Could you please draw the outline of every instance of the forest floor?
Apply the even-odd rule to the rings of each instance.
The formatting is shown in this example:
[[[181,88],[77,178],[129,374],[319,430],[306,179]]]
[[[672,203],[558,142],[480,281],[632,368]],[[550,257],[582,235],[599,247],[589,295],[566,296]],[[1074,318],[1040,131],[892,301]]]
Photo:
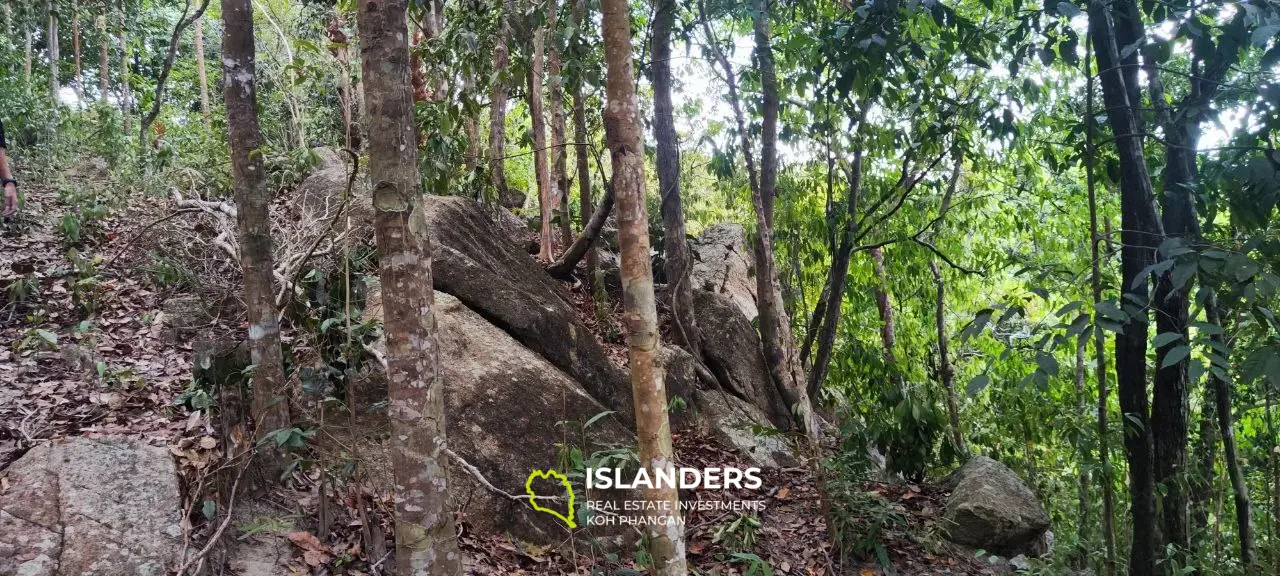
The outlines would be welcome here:
[[[192,343],[172,337],[165,328],[164,298],[171,295],[154,287],[144,270],[146,262],[135,242],[173,211],[164,199],[145,199],[118,208],[94,225],[80,230],[78,242],[69,242],[64,215],[80,208],[60,199],[56,189],[28,183],[24,212],[0,232],[0,384],[0,470],[38,442],[72,436],[126,435],[169,448],[179,463],[189,515],[183,525],[198,539],[212,528],[192,508],[193,478],[204,478],[222,457],[209,414],[174,405],[191,380]],[[766,509],[756,516],[727,512],[693,512],[687,518],[687,555],[699,573],[728,575],[941,574],[992,574],[999,569],[945,543],[937,533],[937,519],[948,495],[926,484],[869,482],[863,488],[896,517],[879,537],[894,569],[883,572],[876,554],[868,554],[844,570],[836,568],[820,486],[811,469],[799,467],[764,470],[766,491],[696,491],[682,498],[764,500]],[[289,542],[280,574],[384,574],[386,555],[374,553],[361,526],[371,521],[355,511],[357,502],[369,502],[379,518],[390,518],[390,497],[384,490],[358,487],[317,499],[317,477],[298,471],[284,486],[261,499],[296,516],[328,515],[332,529],[305,530],[316,522],[298,521],[303,530],[278,527]],[[462,517],[460,543],[470,562],[469,573],[482,575],[599,574],[640,574],[629,551],[620,554],[567,553],[562,549],[530,546],[501,535],[473,533]],[[676,437],[677,459],[685,466],[747,466],[742,455],[694,432]],[[227,334],[244,332],[226,319],[216,318],[200,329]],[[267,528],[252,522],[232,527],[239,540],[250,539]],[[376,539],[389,540],[389,522],[374,518]],[[600,338],[612,354],[625,356],[625,350],[615,338]]]

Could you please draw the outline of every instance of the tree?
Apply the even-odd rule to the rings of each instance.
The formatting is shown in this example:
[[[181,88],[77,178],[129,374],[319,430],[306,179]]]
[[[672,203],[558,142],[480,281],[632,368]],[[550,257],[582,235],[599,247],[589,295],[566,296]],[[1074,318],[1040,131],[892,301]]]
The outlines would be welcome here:
[[[1091,0],[1089,8],[1089,26],[1101,75],[1103,98],[1114,137],[1120,168],[1120,189],[1122,212],[1122,288],[1127,300],[1145,303],[1148,299],[1148,266],[1154,262],[1154,234],[1158,233],[1157,219],[1153,209],[1154,196],[1144,155],[1140,129],[1135,119],[1134,95],[1131,91],[1131,83],[1136,83],[1136,70],[1127,79],[1117,47],[1121,37],[1112,19],[1112,14],[1097,0]],[[1148,317],[1144,314],[1127,314],[1123,330],[1116,338],[1116,367],[1120,403],[1126,430],[1124,436],[1130,471],[1130,492],[1133,526],[1130,573],[1136,575],[1154,574],[1159,536],[1156,525],[1154,451],[1147,394],[1146,362]]]
[[[50,70],[50,86],[51,96],[56,103],[60,89],[59,70],[60,64],[59,41],[59,21],[56,0],[48,0],[48,23],[46,39],[47,44]]]
[[[439,346],[431,278],[431,249],[423,213],[409,66],[407,0],[359,0],[357,16],[366,89],[370,163],[369,174],[373,185],[374,224],[385,314],[386,354],[393,471],[396,485],[396,515],[397,575],[462,575],[462,556],[458,549],[452,515],[447,508],[447,484],[442,462],[446,445],[443,383],[439,364]]]
[[[676,0],[655,0],[652,30],[652,66],[651,73],[654,90],[654,105],[653,126],[657,149],[657,171],[664,235],[664,262],[668,285],[672,286],[671,295],[672,318],[675,325],[674,333],[680,344],[701,362],[701,335],[695,319],[692,281],[690,277],[691,263],[686,238],[685,218],[681,194],[680,154],[672,100],[671,37],[677,9]]]
[[[196,20],[194,24],[194,46],[197,71],[199,82],[200,101],[202,118],[206,133],[212,133],[212,123],[208,83],[204,50],[203,33],[203,18]],[[105,55],[103,61],[105,62]]]
[[[496,201],[501,205],[510,208],[518,207],[518,202],[508,190],[505,172],[505,139],[508,89],[507,84],[509,54],[507,44],[507,38],[510,34],[505,0],[496,0],[499,22],[492,59],[493,73],[491,80],[489,143],[488,157],[490,176],[494,189]]]
[[[252,10],[248,0],[223,0],[223,74],[236,205],[239,251],[244,281],[251,359],[253,364],[252,383],[253,400],[251,410],[257,436],[262,439],[288,425],[289,415],[284,389],[284,370],[273,282],[273,245],[268,214],[270,195],[265,183],[265,171],[260,154],[261,138],[256,107],[257,97],[255,77],[256,64]]]
[[[547,159],[547,148],[545,119],[543,109],[543,55],[546,30],[539,28],[533,32],[533,42],[530,67],[527,76],[527,95],[533,135],[535,177],[537,182],[539,211],[540,217],[538,259],[546,264],[552,261],[552,206],[553,202],[550,177]]]
[[[96,17],[97,27],[99,35],[99,100],[103,102],[107,101],[110,84],[110,37],[108,32],[106,14],[101,14]]]
[[[191,13],[191,4],[189,0],[185,4],[182,12],[170,38],[166,55],[157,80],[151,107],[143,116],[140,125],[138,144],[140,149],[145,149],[147,144],[147,138],[151,125],[159,115],[163,104],[166,85],[176,57],[182,33],[202,16],[209,4],[210,0],[201,0],[195,11]]]
[[[640,465],[656,477],[661,469],[674,473],[672,440],[663,372],[656,357],[660,344],[651,266],[645,191],[644,152],[638,104],[633,77],[629,7],[626,0],[602,0],[606,78],[605,132],[613,168],[612,184],[617,200],[621,266],[630,373],[640,454]],[[644,489],[645,498],[653,504],[646,508],[646,532],[656,574],[663,576],[682,576],[688,573],[685,556],[684,534],[676,486],[657,486]]]

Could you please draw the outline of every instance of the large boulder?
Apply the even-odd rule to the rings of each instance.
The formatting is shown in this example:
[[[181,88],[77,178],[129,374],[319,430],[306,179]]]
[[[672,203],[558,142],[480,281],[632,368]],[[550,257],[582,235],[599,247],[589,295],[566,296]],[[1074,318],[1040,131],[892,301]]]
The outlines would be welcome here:
[[[569,376],[470,309],[457,298],[437,290],[435,314],[440,336],[440,364],[446,388],[447,437],[451,448],[493,486],[484,486],[472,471],[452,460],[446,463],[453,508],[465,513],[470,523],[485,533],[509,533],[526,540],[543,544],[562,542],[566,532],[564,524],[549,514],[535,511],[527,504],[493,492],[493,487],[517,496],[525,494],[525,483],[532,471],[554,469],[565,474],[560,457],[575,447],[583,456],[611,448],[633,449],[637,441],[619,414],[612,413]],[[616,531],[592,534],[598,537],[617,536]],[[562,511],[567,503],[554,503]],[[577,494],[579,503],[588,499]]]
[[[434,287],[457,298],[488,321],[513,337],[520,344],[538,354],[582,385],[593,397],[628,420],[632,417],[632,400],[627,372],[610,359],[591,331],[582,324],[562,288],[522,249],[497,230],[492,219],[479,204],[469,198],[432,196],[426,199],[425,213],[434,248]]]
[[[943,515],[943,531],[951,541],[1009,556],[1032,552],[1036,543],[1050,526],[1049,516],[1032,491],[1006,465],[984,456],[977,456],[966,463],[947,480],[953,490]]]
[[[729,393],[757,407],[777,429],[786,430],[793,428],[793,420],[777,389],[773,384],[764,358],[759,337],[753,325],[743,316],[729,296],[713,292],[695,291],[695,314],[703,339],[703,354],[707,365],[720,382],[725,384]]]
[[[180,499],[174,463],[167,450],[120,437],[93,439],[80,437],[34,447],[4,471],[0,492],[0,574],[30,576],[115,576],[119,575],[162,576],[169,573],[181,548]]]
[[[797,462],[784,437],[775,433],[763,433],[762,428],[771,428],[772,424],[766,414],[754,405],[725,392],[714,390],[699,391],[697,404],[709,435],[728,446],[732,446],[758,466],[765,467],[794,466]]]
[[[301,223],[306,228],[318,232],[324,229],[342,205],[349,179],[351,169],[346,159],[336,151],[327,147],[319,147],[312,150],[314,161],[311,172],[301,181],[292,197],[292,207],[301,217]],[[371,197],[363,180],[357,179],[354,183],[345,209],[351,218],[353,228],[365,228],[371,226],[373,213]]]
[[[690,273],[694,288],[727,295],[749,322],[758,315],[755,291],[754,260],[744,228],[737,223],[722,223],[707,228],[691,242],[690,246],[694,261]]]

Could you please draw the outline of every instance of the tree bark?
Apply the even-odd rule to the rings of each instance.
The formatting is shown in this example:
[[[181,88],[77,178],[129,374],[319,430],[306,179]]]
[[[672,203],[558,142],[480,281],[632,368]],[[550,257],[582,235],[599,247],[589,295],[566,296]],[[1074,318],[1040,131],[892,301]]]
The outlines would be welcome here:
[[[596,224],[596,231],[593,236],[597,235],[604,222],[604,218],[600,218],[598,224],[594,214],[593,199],[588,150],[590,149],[586,117],[586,105],[583,93],[582,81],[579,77],[573,84],[572,88],[574,101],[573,114],[576,146],[575,157],[579,191],[579,209],[582,220],[583,238],[591,224]],[[585,248],[586,284],[590,294],[596,295],[596,286],[597,252],[589,241]],[[575,30],[580,30],[581,23],[586,19],[586,0],[574,0],[573,23]],[[581,238],[565,252],[567,256],[582,238]],[[594,308],[595,298],[591,300]],[[587,215],[592,215],[590,222]],[[612,202],[611,195],[608,202]]]
[[[675,327],[673,331],[678,343],[702,362],[702,338],[695,318],[692,285],[690,274],[691,267],[681,193],[679,141],[674,122],[674,106],[672,100],[671,39],[677,8],[676,0],[655,0],[651,39],[652,55],[651,76],[654,92],[654,106],[653,127],[657,150],[656,164],[664,233],[664,263],[668,285],[673,287],[671,291],[672,319]]]
[[[950,362],[945,319],[945,285],[938,262],[934,259],[930,264],[937,290],[935,314],[935,321],[938,344],[939,361],[938,372],[947,401],[947,407],[951,428],[952,441],[957,451],[961,454],[966,454],[967,450],[959,416],[959,404],[954,385],[954,369]]]
[[[81,56],[79,7],[78,0],[73,0],[72,5],[73,56],[75,71],[75,89],[78,95],[83,93],[83,69]]]
[[[132,95],[129,63],[130,53],[128,42],[126,9],[122,3],[119,11],[120,39],[122,47],[121,51],[119,88],[124,134],[132,132]]]
[[[1153,191],[1135,118],[1136,114],[1124,76],[1121,71],[1115,32],[1110,15],[1100,0],[1091,0],[1089,8],[1089,27],[1096,49],[1104,99],[1120,162],[1122,229],[1122,288],[1127,299],[1148,302],[1148,280],[1143,271],[1153,262],[1159,227],[1153,208]],[[1156,513],[1152,431],[1146,386],[1147,376],[1146,356],[1149,318],[1145,314],[1129,316],[1116,340],[1116,369],[1125,427],[1124,439],[1129,462],[1131,507],[1133,527],[1130,573],[1135,576],[1155,574],[1159,539]]]
[[[261,439],[289,425],[288,403],[284,388],[284,370],[273,282],[273,248],[269,215],[270,194],[265,185],[265,172],[260,153],[261,141],[256,102],[254,35],[252,9],[247,0],[222,0],[224,27],[222,47],[225,94],[233,178],[237,211],[237,232],[244,285],[251,357],[253,365],[251,414],[255,422],[255,439]]]
[[[106,102],[109,89],[110,53],[110,38],[108,32],[106,17],[105,15],[98,15],[96,18],[97,27],[99,31],[99,101]]]
[[[1209,385],[1213,392],[1213,400],[1215,404],[1218,428],[1218,435],[1221,439],[1223,448],[1223,459],[1231,485],[1240,545],[1241,562],[1249,573],[1257,573],[1260,569],[1257,562],[1253,534],[1251,502],[1248,484],[1241,465],[1235,436],[1231,384],[1211,371],[1209,375]],[[1215,297],[1211,296],[1204,309],[1209,323],[1224,328]],[[1229,352],[1230,344],[1224,334],[1215,334],[1210,337],[1211,341],[1218,343]]]
[[[873,263],[873,270],[876,282],[874,293],[878,312],[882,322],[881,327],[881,339],[885,352],[886,365],[893,366],[897,364],[895,351],[896,341],[896,331],[894,314],[888,290],[888,280],[884,262],[884,257],[882,247],[871,248],[870,253]]]
[[[1082,438],[1078,451],[1081,460],[1077,476],[1077,554],[1074,560],[1074,567],[1083,568],[1087,566],[1089,547],[1088,533],[1090,524],[1089,515],[1090,504],[1089,491],[1091,476],[1087,466],[1088,453]],[[1087,418],[1089,412],[1086,401],[1086,368],[1085,363],[1089,334],[1083,331],[1077,338],[1074,375],[1077,413],[1083,418]]]
[[[206,134],[212,134],[212,123],[204,47],[203,36],[203,19],[196,19],[194,26],[194,34],[195,54],[199,83],[202,118]]]
[[[797,420],[798,425],[811,437],[816,437],[818,430],[808,392],[808,383],[798,354],[783,300],[774,255],[773,236],[773,208],[777,176],[777,159],[778,89],[771,44],[768,0],[758,0],[754,26],[756,50],[755,57],[761,80],[762,100],[761,164],[752,195],[757,220],[756,257],[757,290],[762,346],[776,386]]]
[[[826,284],[813,316],[819,323],[816,353],[809,373],[808,392],[810,398],[818,397],[829,366],[837,334],[847,276],[858,228],[857,207],[860,200],[863,171],[863,149],[859,146],[855,151],[849,170],[848,193],[846,203],[847,218],[839,244],[834,253]]]
[[[547,158],[547,145],[542,93],[543,77],[543,62],[544,30],[534,31],[532,61],[527,77],[527,87],[532,129],[534,134],[534,164],[538,190],[540,219],[538,259],[543,262],[552,262],[552,210],[553,202]]]
[[[59,25],[56,0],[48,0],[48,23],[46,39],[50,70],[50,80],[51,98],[56,104],[60,88],[59,68],[60,62],[59,37],[58,33]]]
[[[673,449],[663,371],[656,358],[660,343],[649,251],[648,222],[645,200],[644,152],[638,104],[632,70],[629,6],[627,0],[602,0],[604,46],[606,66],[606,89],[605,130],[613,168],[612,186],[617,196],[622,281],[624,293],[624,321],[626,325],[640,464],[656,477],[660,469],[674,473]],[[649,518],[646,531],[655,574],[659,576],[684,576],[688,572],[685,556],[684,529],[680,516],[677,488],[672,485],[644,489],[645,498],[656,505],[645,513]]]
[[[422,209],[416,132],[413,114],[408,48],[407,0],[359,0],[357,10],[363,69],[367,84],[370,164],[369,175],[374,185],[375,231],[385,314],[386,354],[393,472],[395,479],[397,575],[462,575],[464,562],[458,549],[452,515],[447,506],[447,488],[443,460],[447,446],[442,378],[439,363],[439,346],[431,278],[431,248]]]
[[[499,31],[495,38],[495,45],[493,55],[493,77],[491,82],[490,112],[488,161],[491,181],[494,187],[496,201],[502,206],[509,208],[518,208],[518,202],[509,192],[505,175],[505,128],[508,92],[507,83],[509,54],[506,40],[510,33],[504,0],[497,0],[497,8],[499,15]]]
[[[1114,499],[1108,438],[1109,418],[1106,347],[1104,329],[1095,321],[1092,329],[1095,353],[1095,376],[1098,388],[1097,419],[1098,457],[1103,505],[1101,526],[1106,554],[1105,575],[1114,576],[1116,569],[1116,546],[1114,524]],[[1099,234],[1095,171],[1096,149],[1094,141],[1094,79],[1091,62],[1094,51],[1091,32],[1086,35],[1086,54],[1084,62],[1086,80],[1086,150],[1086,180],[1090,220],[1089,239],[1091,258],[1091,292],[1094,305],[1102,301],[1102,253],[1101,246],[1105,238]]]
[[[1197,442],[1195,448],[1195,461],[1186,478],[1188,486],[1189,534],[1195,546],[1204,546],[1208,528],[1209,514],[1213,502],[1216,473],[1217,450],[1219,442],[1217,408],[1213,383],[1208,383],[1203,389],[1203,397],[1199,417]]]
[[[151,108],[141,119],[139,134],[139,147],[145,150],[147,143],[147,133],[155,119],[159,116],[163,102],[167,81],[173,66],[179,46],[182,33],[203,15],[209,4],[210,0],[202,0],[194,13],[189,14],[190,3],[185,6],[179,20],[172,33],[163,65],[157,81]]]
[[[573,238],[568,199],[569,195],[566,164],[566,115],[564,107],[564,95],[559,42],[558,23],[560,10],[556,0],[549,0],[547,4],[548,14],[548,31],[550,38],[547,47],[547,64],[550,114],[551,124],[550,167],[551,196],[559,216],[559,226],[563,242],[567,245]]]
[[[31,94],[31,82],[33,58],[32,39],[32,34],[29,27],[24,26],[25,45],[24,52],[24,84],[27,95]]]

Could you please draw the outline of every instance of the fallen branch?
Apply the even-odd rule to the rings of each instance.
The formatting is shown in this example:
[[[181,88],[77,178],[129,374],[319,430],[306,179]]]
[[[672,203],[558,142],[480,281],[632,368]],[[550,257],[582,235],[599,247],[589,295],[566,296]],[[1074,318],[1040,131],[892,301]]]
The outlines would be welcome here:
[[[551,276],[561,279],[568,279],[578,262],[582,259],[598,237],[613,207],[614,201],[613,186],[609,185],[603,198],[580,235],[566,251],[556,261],[549,265],[546,269]]]
[[[495,493],[515,501],[525,502],[531,499],[557,501],[563,500],[558,496],[543,496],[515,495],[498,488],[486,479],[481,471],[450,449],[446,448],[444,450],[445,454],[449,456],[460,466],[469,473],[486,488]]]
[[[280,290],[276,298],[276,306],[280,309],[284,304],[284,298],[296,285],[304,264],[311,258],[319,244],[333,228],[340,217],[344,214],[351,197],[351,193],[359,171],[359,156],[349,149],[343,148],[344,152],[351,156],[353,163],[352,169],[348,178],[342,201],[337,210],[328,223],[315,238],[306,251],[289,266],[293,268],[292,272],[287,274],[282,271],[283,276],[289,278],[288,282],[283,282]],[[333,241],[334,245],[345,236],[345,232]],[[325,252],[332,251],[332,245]]]

